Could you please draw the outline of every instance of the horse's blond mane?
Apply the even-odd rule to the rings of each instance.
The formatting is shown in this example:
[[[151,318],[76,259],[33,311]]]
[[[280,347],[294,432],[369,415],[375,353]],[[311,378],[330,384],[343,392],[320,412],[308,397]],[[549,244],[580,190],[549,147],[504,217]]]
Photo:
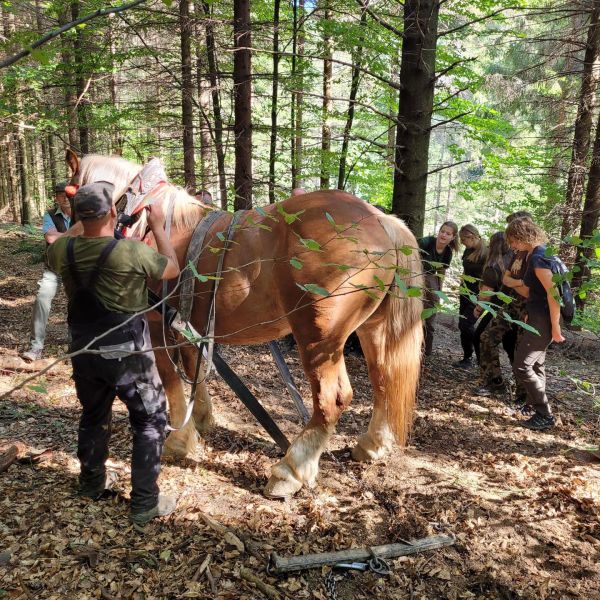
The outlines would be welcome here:
[[[109,181],[115,185],[114,201],[118,200],[126,190],[130,183],[143,167],[118,156],[104,156],[91,154],[85,156],[81,159],[79,175],[79,184],[83,185],[97,181]],[[172,221],[172,226],[177,229],[193,229],[205,213],[208,207],[203,205],[179,186],[171,184],[160,186],[150,193],[148,199],[162,202],[165,208],[170,201],[174,202],[174,209]]]
[[[160,185],[151,195],[151,199],[162,203],[163,207],[167,206],[169,202],[173,202],[174,208],[172,219],[172,227],[176,229],[181,229],[185,230],[194,229],[198,223],[207,211],[207,207],[193,197],[184,189],[174,185]]]
[[[79,184],[82,185],[99,181],[107,181],[113,183],[115,187],[113,199],[115,201],[120,198],[132,180],[142,167],[119,156],[105,156],[90,154],[84,156],[81,160],[79,168]]]

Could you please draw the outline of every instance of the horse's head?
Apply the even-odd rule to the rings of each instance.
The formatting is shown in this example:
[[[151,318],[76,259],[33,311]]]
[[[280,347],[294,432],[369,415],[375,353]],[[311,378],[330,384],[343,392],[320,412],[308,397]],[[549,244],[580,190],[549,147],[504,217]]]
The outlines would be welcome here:
[[[126,232],[127,237],[140,237],[144,234],[146,221],[144,207],[154,203],[162,204],[166,214],[168,203],[174,202],[173,218],[175,227],[180,226],[184,228],[190,227],[192,222],[197,222],[199,213],[203,213],[203,205],[193,198],[184,190],[168,183],[167,178],[159,159],[151,159],[144,167],[117,156],[85,155],[80,158],[71,150],[67,150],[66,161],[71,173],[69,192],[71,196],[75,194],[78,187],[98,181],[107,181],[113,183],[115,190],[113,197],[120,218],[130,229]]]

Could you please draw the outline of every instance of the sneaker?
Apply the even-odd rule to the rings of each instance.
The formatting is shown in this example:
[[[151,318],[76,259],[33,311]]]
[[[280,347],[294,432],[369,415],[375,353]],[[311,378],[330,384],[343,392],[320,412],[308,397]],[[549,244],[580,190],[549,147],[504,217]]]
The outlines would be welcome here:
[[[459,361],[453,363],[452,366],[466,370],[467,370],[471,369],[473,365],[470,357],[468,358],[464,358]]]
[[[132,511],[130,514],[130,521],[138,525],[145,525],[151,520],[155,518],[167,516],[171,514],[175,511],[177,505],[177,501],[174,497],[162,494],[159,493],[157,505],[150,509],[143,511]]]
[[[537,412],[527,420],[521,423],[521,426],[530,429],[539,431],[549,429],[555,426],[556,422],[554,417],[551,415],[543,415]]]
[[[536,413],[535,409],[525,401],[515,403],[514,408],[515,412],[520,414],[524,416],[530,416]]]
[[[22,359],[28,362],[34,362],[41,359],[42,355],[42,349],[37,350],[33,348],[24,352],[20,355]]]
[[[112,492],[118,480],[118,473],[111,470],[106,470],[104,485],[93,487],[84,482],[80,482],[80,486],[78,492],[78,496],[89,498],[96,500],[100,499],[106,492]]]

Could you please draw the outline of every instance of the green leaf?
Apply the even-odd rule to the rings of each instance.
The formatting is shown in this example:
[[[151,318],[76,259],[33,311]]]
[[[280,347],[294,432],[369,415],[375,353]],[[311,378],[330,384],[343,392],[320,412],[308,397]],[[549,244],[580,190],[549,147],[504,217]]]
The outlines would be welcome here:
[[[410,287],[407,291],[407,296],[410,297],[419,297],[423,294],[421,288],[417,287]]]
[[[433,293],[441,299],[445,301],[445,302],[449,304],[451,302],[446,294],[446,293],[440,290],[433,290]]]
[[[313,294],[322,296],[327,297],[330,295],[329,291],[322,287],[317,284],[308,283],[303,285],[301,284],[295,284],[303,290]]]
[[[307,239],[301,238],[300,239],[301,244],[305,246],[308,249],[312,251],[322,251],[321,246],[317,241],[311,239]]]
[[[465,274],[463,274],[461,278],[462,278],[462,280],[470,283],[474,283],[480,280],[477,280],[479,279]]]
[[[355,269],[356,267],[344,264],[334,263],[325,263],[325,265],[323,266],[334,267],[343,272],[345,272],[351,269]]]
[[[405,296],[408,292],[408,288],[406,284],[401,278],[398,272],[394,274],[394,279],[397,286],[401,293],[405,294]]]
[[[502,292],[497,292],[496,295],[498,299],[499,299],[506,304],[510,304],[513,300],[514,299],[510,296]]]
[[[295,257],[292,257],[289,262],[295,268],[299,270],[302,269],[303,265],[302,261]]]
[[[493,317],[497,317],[497,312],[494,306],[488,302],[482,301],[477,301],[476,304],[491,313]]]
[[[436,313],[437,312],[438,312],[436,308],[435,307],[431,307],[423,310],[421,314],[421,319],[424,320],[430,317]]]
[[[35,392],[43,394],[47,394],[49,392],[48,391],[45,385],[41,384],[37,384],[28,386],[27,385],[28,389],[29,389]]]
[[[225,242],[225,238],[226,240],[224,233],[221,231],[220,231],[216,233],[217,238],[222,241]]]
[[[403,254],[407,256],[409,256],[413,254],[414,251],[415,253],[415,248],[405,245],[398,248],[398,250]],[[441,267],[441,262],[440,265]]]
[[[374,280],[377,286],[382,292],[385,291],[386,285],[379,277],[375,276],[374,275]]]
[[[304,208],[296,213],[287,213],[280,202],[276,206],[279,214],[282,215],[286,223],[286,224],[290,224],[299,219],[300,215],[305,212]]]
[[[166,562],[168,562],[171,556],[171,551],[170,549],[166,549],[159,553],[159,555],[160,559]]]

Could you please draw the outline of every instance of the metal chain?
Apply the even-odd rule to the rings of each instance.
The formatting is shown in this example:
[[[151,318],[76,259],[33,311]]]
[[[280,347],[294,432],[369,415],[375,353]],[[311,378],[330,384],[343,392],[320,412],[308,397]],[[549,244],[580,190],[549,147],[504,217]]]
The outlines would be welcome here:
[[[338,600],[337,593],[337,582],[333,567],[326,576],[325,579],[324,586],[330,600]]]

